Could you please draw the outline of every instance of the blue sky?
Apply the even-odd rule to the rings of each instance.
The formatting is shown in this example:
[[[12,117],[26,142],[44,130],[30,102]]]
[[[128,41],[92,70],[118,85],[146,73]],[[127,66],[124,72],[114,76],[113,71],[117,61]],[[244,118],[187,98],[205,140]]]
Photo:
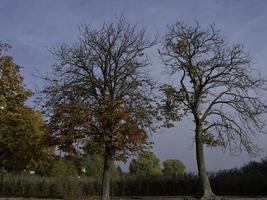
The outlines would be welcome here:
[[[267,1],[263,0],[167,0],[59,0],[0,0],[0,41],[8,42],[13,47],[9,53],[15,58],[15,62],[24,67],[22,71],[25,81],[27,87],[34,90],[36,86],[40,86],[40,80],[33,75],[38,72],[45,73],[50,71],[52,65],[55,61],[53,57],[49,53],[48,49],[63,42],[71,43],[77,39],[79,33],[78,28],[80,24],[86,23],[96,28],[100,27],[103,22],[108,22],[113,20],[115,16],[123,14],[129,22],[147,28],[149,36],[157,33],[162,36],[166,30],[166,26],[173,23],[178,20],[188,23],[193,23],[196,19],[201,25],[206,26],[210,23],[216,23],[217,28],[221,29],[223,35],[227,36],[230,42],[239,42],[243,43],[254,59],[254,68],[259,69],[265,77],[267,74],[267,11]],[[181,159],[186,165],[188,170],[195,171],[196,169],[195,152],[192,140],[194,128],[189,119],[178,124],[174,129],[164,130],[152,137],[155,142],[154,152],[163,160],[170,158],[174,158]],[[267,136],[258,136],[259,146],[265,150],[259,157],[251,158],[245,153],[239,156],[232,156],[219,150],[207,150],[206,153],[207,166],[208,170],[217,170],[239,166],[247,162],[251,159],[260,159],[267,156]],[[164,69],[158,58],[154,58],[156,55],[156,48],[149,53],[153,57],[153,64],[151,69],[154,76],[163,80],[165,77],[160,75]]]

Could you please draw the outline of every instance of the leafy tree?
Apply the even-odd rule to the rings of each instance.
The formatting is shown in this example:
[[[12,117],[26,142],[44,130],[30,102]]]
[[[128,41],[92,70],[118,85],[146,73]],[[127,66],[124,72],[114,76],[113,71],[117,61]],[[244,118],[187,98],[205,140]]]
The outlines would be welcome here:
[[[172,160],[170,159],[163,162],[163,168],[162,173],[167,176],[180,176],[184,175],[186,167],[185,166],[182,161],[178,160]]]
[[[72,161],[63,159],[61,157],[61,159],[54,161],[52,167],[50,174],[52,176],[62,176],[60,177],[69,176],[73,176],[78,175],[78,173],[75,165]]]
[[[115,23],[105,23],[100,30],[93,29],[86,25],[81,27],[81,35],[77,43],[72,46],[64,45],[54,48],[52,52],[58,61],[54,66],[53,70],[54,74],[53,78],[48,79],[47,87],[43,91],[46,101],[45,107],[50,118],[49,126],[51,132],[58,143],[60,148],[66,151],[75,151],[75,146],[82,146],[86,142],[91,147],[87,148],[94,154],[99,154],[103,156],[104,160],[102,195],[103,200],[109,199],[110,175],[111,163],[116,160],[125,160],[130,156],[150,147],[151,143],[148,140],[147,131],[151,130],[155,113],[153,104],[150,95],[153,86],[145,69],[150,63],[144,51],[154,45],[156,41],[151,41],[145,38],[145,30],[139,30],[134,26],[129,25],[122,17]]]
[[[23,79],[20,74],[20,66],[13,63],[13,58],[10,56],[2,55],[3,51],[9,47],[8,45],[0,44],[0,100],[0,160],[1,168],[12,171],[19,171],[31,167],[34,161],[46,156],[45,144],[46,134],[45,125],[42,117],[40,113],[24,105],[27,98],[31,96],[31,92],[23,87]]]
[[[148,152],[140,155],[137,159],[133,159],[130,163],[129,168],[129,173],[135,175],[139,176],[154,175],[160,175],[161,173],[160,161],[152,152]]]
[[[103,157],[102,157],[98,155],[88,155],[89,158],[86,163],[85,169],[86,169],[85,173],[87,176],[100,177],[101,177],[103,172],[104,166],[104,161]],[[113,177],[113,178],[119,175],[119,172],[116,165],[113,163],[111,163],[111,170],[110,168],[111,177]]]
[[[48,161],[44,161],[40,160],[41,161],[35,162],[33,170],[34,170],[36,175],[43,176],[49,176],[51,173],[52,167],[53,165],[53,161],[50,160],[48,163]]]
[[[163,47],[160,53],[163,62],[171,69],[170,74],[176,76],[179,80],[179,87],[165,83],[161,88],[165,94],[166,100],[165,107],[167,111],[166,114],[171,117],[176,115],[172,111],[183,110],[187,114],[192,114],[195,127],[195,133],[196,155],[200,180],[203,191],[203,199],[214,199],[215,195],[213,194],[205,167],[204,158],[203,146],[206,145],[210,147],[219,146],[228,147],[232,153],[238,153],[244,149],[250,153],[258,151],[253,138],[255,134],[264,132],[264,123],[261,116],[266,113],[266,106],[261,99],[261,91],[265,89],[265,81],[251,67],[251,59],[241,44],[229,45],[225,38],[220,35],[220,32],[215,29],[214,25],[209,26],[207,30],[203,30],[197,22],[194,26],[187,25],[179,22],[169,27],[163,43]]]
[[[45,148],[42,149],[42,156],[38,159],[33,162],[33,168],[32,166],[31,170],[35,171],[35,174],[41,176],[47,176],[51,175],[51,172],[53,164],[56,159],[55,151],[55,147],[54,146],[50,144],[50,142],[49,138],[47,138],[45,144]]]

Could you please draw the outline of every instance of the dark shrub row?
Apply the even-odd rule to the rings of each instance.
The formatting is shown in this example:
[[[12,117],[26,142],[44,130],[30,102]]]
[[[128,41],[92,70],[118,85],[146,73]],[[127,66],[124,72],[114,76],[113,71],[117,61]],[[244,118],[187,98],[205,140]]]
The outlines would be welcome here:
[[[121,178],[120,180],[112,181],[112,194],[115,196],[167,196],[190,195],[194,195],[199,194],[198,180],[196,176],[188,174],[182,177],[175,177],[177,178],[171,177],[155,176],[141,177],[143,178],[137,177],[129,177]]]
[[[90,195],[99,195],[99,190],[100,186],[99,181],[92,181],[89,179],[74,177],[43,177],[28,175],[29,176],[23,175],[17,176],[13,175],[9,175],[1,179],[0,185],[0,196],[5,197],[27,197],[50,198],[59,198],[70,199],[83,196]]]
[[[26,175],[14,176],[16,175],[9,175],[4,177],[0,183],[0,196],[8,197],[27,197],[50,198],[62,198],[69,199],[92,195],[100,195],[100,180],[92,180],[85,177],[80,178],[76,177],[42,177]],[[177,178],[157,177],[132,177],[126,176],[112,181],[111,188],[111,194],[114,196],[160,196],[169,195],[173,196],[178,195],[187,195],[198,194],[198,190],[197,177],[192,175],[185,175],[187,176]]]
[[[76,199],[79,197],[91,195],[100,195],[101,181],[99,180],[86,177],[42,177],[31,175],[5,175],[0,182],[0,196],[21,197],[55,198]],[[181,177],[152,176],[142,177],[135,177],[128,175],[123,175],[115,180],[112,180],[111,189],[111,194],[114,196],[169,196],[192,195],[196,196],[200,194],[199,185],[197,176],[191,174],[187,174]],[[210,174],[210,179],[214,192],[219,195],[244,195],[248,196],[261,195],[267,195],[267,159],[260,162],[252,162],[239,169],[225,170]]]

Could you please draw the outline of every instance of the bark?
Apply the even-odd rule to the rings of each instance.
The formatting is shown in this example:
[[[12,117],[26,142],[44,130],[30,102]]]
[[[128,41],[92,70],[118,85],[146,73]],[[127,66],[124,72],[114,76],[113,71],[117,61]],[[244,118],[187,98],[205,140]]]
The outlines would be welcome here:
[[[197,161],[198,171],[201,187],[202,187],[203,195],[201,199],[217,199],[211,188],[210,182],[209,179],[205,166],[205,162],[203,148],[203,144],[201,140],[201,137],[202,127],[200,123],[196,122],[195,138],[196,144],[196,155]]]
[[[105,156],[104,165],[103,175],[102,180],[102,185],[101,200],[109,200],[110,198],[110,175],[111,163],[111,159],[107,156]]]

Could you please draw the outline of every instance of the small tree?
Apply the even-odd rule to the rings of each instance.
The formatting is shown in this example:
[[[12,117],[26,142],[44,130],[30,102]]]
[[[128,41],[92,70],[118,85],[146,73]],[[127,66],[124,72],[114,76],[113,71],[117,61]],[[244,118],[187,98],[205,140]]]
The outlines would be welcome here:
[[[244,149],[251,153],[258,149],[254,142],[254,134],[263,132],[264,123],[261,116],[266,113],[266,105],[262,102],[260,93],[265,87],[265,81],[251,67],[251,59],[241,44],[235,44],[230,47],[225,39],[219,33],[212,24],[207,30],[202,30],[198,23],[194,26],[190,26],[179,22],[169,27],[169,30],[164,39],[163,48],[160,52],[163,62],[171,69],[170,74],[175,75],[180,87],[172,85],[163,85],[161,89],[165,94],[166,100],[165,109],[168,116],[173,116],[178,108],[188,113],[192,114],[195,127],[195,133],[196,153],[198,169],[201,184],[203,191],[203,198],[214,199],[215,195],[213,194],[205,167],[204,158],[203,145],[228,147],[233,152],[239,152]]]
[[[51,168],[50,175],[56,177],[74,176],[77,176],[78,174],[78,173],[77,169],[75,165],[72,161],[61,158],[58,158],[60,159],[54,161]]]
[[[85,163],[85,172],[86,176],[92,176],[97,178],[101,177],[103,172],[104,166],[104,160],[102,156],[96,155],[87,155],[88,158]],[[119,175],[119,171],[117,169],[117,165],[116,167],[115,163],[111,163],[110,169],[111,177],[117,177]]]
[[[170,176],[174,177],[179,176],[183,176],[185,172],[186,167],[185,166],[183,162],[179,160],[174,160],[170,159],[163,162],[163,168],[162,173],[166,176]]]
[[[89,145],[88,149],[94,154],[99,154],[103,156],[104,160],[104,165],[102,185],[102,200],[109,199],[110,171],[111,162],[115,160],[126,160],[130,155],[138,153],[144,149],[149,148],[151,143],[148,140],[147,131],[151,130],[155,112],[153,108],[152,100],[150,97],[153,85],[145,69],[149,65],[149,61],[144,51],[155,44],[155,40],[151,41],[145,38],[145,30],[139,30],[134,26],[129,25],[122,17],[115,23],[104,24],[101,29],[97,30],[93,29],[86,25],[81,27],[81,35],[77,43],[72,46],[62,45],[56,48],[52,52],[58,61],[54,66],[54,78],[48,79],[48,84],[43,92],[47,100],[45,106],[50,117],[49,127],[61,149],[68,150],[75,144],[82,146],[85,141]]]
[[[159,175],[161,174],[161,170],[160,161],[153,153],[154,152],[147,152],[145,153],[140,155],[137,159],[133,159],[130,163],[129,168],[129,173],[138,176],[155,175]]]

